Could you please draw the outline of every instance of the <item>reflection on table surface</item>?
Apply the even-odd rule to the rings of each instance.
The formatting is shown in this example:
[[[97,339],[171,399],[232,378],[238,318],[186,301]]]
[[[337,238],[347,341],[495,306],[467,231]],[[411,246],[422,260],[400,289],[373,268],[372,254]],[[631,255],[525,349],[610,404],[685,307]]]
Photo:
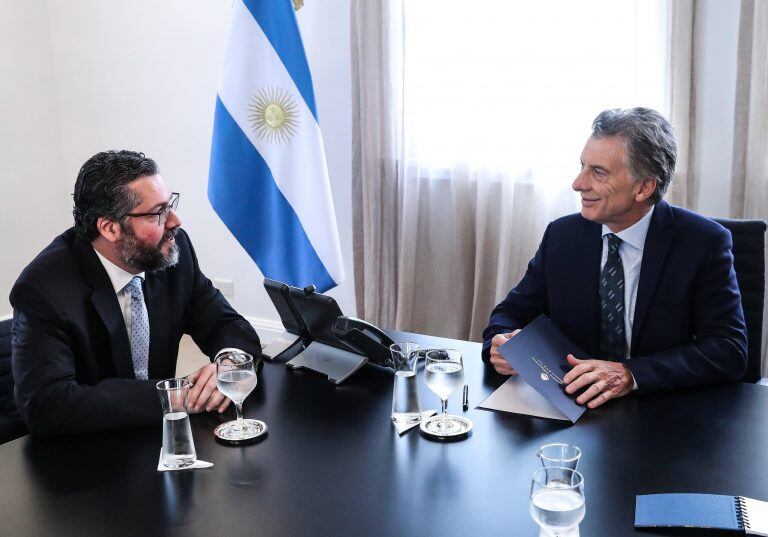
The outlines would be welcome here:
[[[160,418],[156,427],[47,439],[25,438],[0,446],[0,473],[5,491],[0,497],[0,524],[7,535],[132,535],[152,533],[168,535],[442,535],[538,535],[538,529],[528,512],[532,472],[541,465],[535,453],[541,444],[566,441],[583,449],[578,469],[584,474],[587,511],[580,528],[582,535],[637,535],[633,527],[635,495],[668,492],[737,494],[765,500],[768,464],[763,464],[768,431],[763,425],[768,407],[768,389],[762,386],[733,384],[649,397],[628,397],[587,413],[575,426],[537,418],[478,410],[475,406],[505,380],[481,365],[479,344],[397,333],[395,339],[413,339],[425,346],[458,348],[464,353],[465,377],[470,387],[470,408],[462,412],[460,390],[449,400],[449,411],[473,420],[472,435],[464,441],[447,444],[426,439],[415,429],[399,437],[391,424],[392,372],[375,366],[364,367],[339,387],[310,372],[290,371],[280,361],[264,364],[256,389],[246,401],[245,415],[266,421],[270,429],[265,441],[240,448],[217,444],[211,432],[220,423],[232,419],[233,413],[191,416],[198,458],[215,463],[211,469],[175,472],[156,472],[161,436]],[[422,383],[423,364],[419,364],[419,389],[423,408],[437,408],[437,400]],[[643,531],[643,535],[670,535],[670,531]]]

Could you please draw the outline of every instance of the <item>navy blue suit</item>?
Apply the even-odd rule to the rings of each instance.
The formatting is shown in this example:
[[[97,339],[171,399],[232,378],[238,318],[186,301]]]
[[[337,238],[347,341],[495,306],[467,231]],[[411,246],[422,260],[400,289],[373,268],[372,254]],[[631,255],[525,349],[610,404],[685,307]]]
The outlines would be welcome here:
[[[747,361],[747,340],[740,295],[733,266],[731,233],[710,219],[661,201],[652,215],[644,249],[637,295],[628,365],[641,392],[668,390],[692,385],[739,379],[745,372]],[[584,219],[579,213],[550,222],[539,247],[522,280],[492,312],[489,323],[483,334],[483,359],[488,362],[491,340],[494,335],[522,328],[540,314],[546,314],[562,332],[589,356],[576,356],[582,358],[599,358],[599,297],[598,288],[602,247],[601,225]]]
[[[200,270],[194,250],[185,232],[180,228],[175,238],[179,249],[179,264],[164,270],[145,273],[144,292],[150,324],[149,380],[135,379],[127,330],[114,288],[90,241],[70,229],[58,237],[25,268],[12,289],[10,299],[14,309],[12,356],[16,403],[32,434],[44,436],[145,425],[158,425],[161,421],[161,408],[155,385],[159,379],[174,377],[180,338],[188,333],[209,358],[224,347],[237,347],[257,357],[261,356],[259,338],[250,324],[234,310]]]

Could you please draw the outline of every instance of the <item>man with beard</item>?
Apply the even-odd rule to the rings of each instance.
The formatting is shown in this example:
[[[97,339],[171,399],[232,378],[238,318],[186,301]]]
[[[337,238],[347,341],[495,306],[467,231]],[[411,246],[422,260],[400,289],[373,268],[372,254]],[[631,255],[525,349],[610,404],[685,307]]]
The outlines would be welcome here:
[[[81,168],[74,188],[74,227],[55,238],[23,271],[11,291],[10,300],[14,310],[12,356],[16,405],[33,435],[46,436],[156,424],[160,422],[161,409],[155,386],[158,380],[174,376],[181,335],[189,334],[209,358],[224,348],[238,348],[260,359],[260,340],[251,325],[236,312],[200,270],[194,250],[176,212],[180,194],[170,192],[153,160],[132,151],[107,151],[93,156]],[[230,402],[216,389],[215,364],[208,364],[186,377],[193,383],[188,404],[192,412],[225,410]]]

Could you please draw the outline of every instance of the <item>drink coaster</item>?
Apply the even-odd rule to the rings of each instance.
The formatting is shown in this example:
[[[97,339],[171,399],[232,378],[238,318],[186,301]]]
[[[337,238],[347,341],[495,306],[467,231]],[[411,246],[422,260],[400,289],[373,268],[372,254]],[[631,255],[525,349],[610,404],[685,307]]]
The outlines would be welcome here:
[[[438,422],[443,419],[441,414],[437,415],[421,421],[420,428],[422,434],[432,439],[449,441],[454,440],[459,440],[468,437],[473,425],[472,421],[464,417],[453,415],[446,415],[445,418],[454,426],[446,430],[439,428]]]
[[[267,432],[267,426],[264,421],[253,419],[243,419],[246,431],[244,435],[240,438],[238,430],[233,430],[233,425],[237,424],[236,420],[220,424],[214,430],[214,435],[219,442],[231,445],[244,445],[257,442],[263,439]]]

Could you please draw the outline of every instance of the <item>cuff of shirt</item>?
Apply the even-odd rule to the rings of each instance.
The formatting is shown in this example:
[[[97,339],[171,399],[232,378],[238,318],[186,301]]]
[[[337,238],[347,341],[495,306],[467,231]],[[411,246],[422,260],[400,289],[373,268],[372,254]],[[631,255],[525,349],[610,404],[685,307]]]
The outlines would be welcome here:
[[[632,391],[636,391],[638,389],[638,385],[636,380],[631,370],[628,366],[625,366],[630,375],[632,379],[633,384]]]

